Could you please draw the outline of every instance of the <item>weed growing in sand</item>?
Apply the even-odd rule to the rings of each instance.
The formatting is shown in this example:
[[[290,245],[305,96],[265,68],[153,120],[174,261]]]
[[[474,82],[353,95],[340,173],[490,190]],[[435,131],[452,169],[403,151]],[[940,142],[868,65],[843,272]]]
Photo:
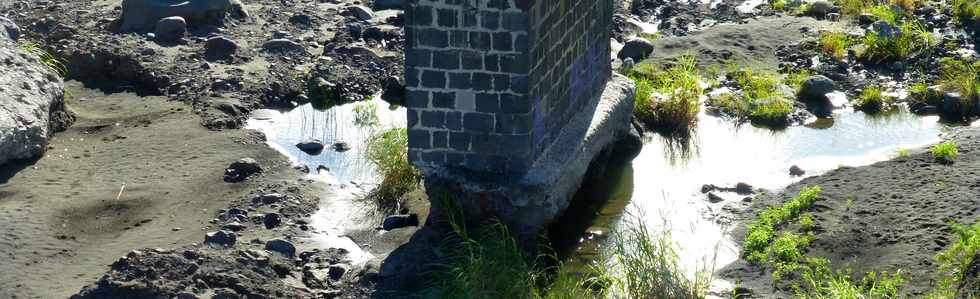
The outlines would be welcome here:
[[[658,32],[656,33],[640,33],[639,36],[640,37],[650,42],[653,42],[660,38],[660,33]]]
[[[869,31],[864,37],[862,42],[865,48],[859,55],[862,59],[877,63],[907,59],[913,55],[933,45],[935,39],[925,26],[916,21],[910,21],[897,26],[900,28],[899,32],[889,33],[878,33],[874,31]]]
[[[897,298],[900,291],[904,284],[904,279],[900,270],[892,273],[884,272],[869,272],[858,282],[853,281],[850,269],[835,271],[830,269],[828,259],[808,257],[802,272],[802,284],[795,287],[798,298],[805,299],[871,298]]]
[[[957,143],[954,141],[947,141],[936,145],[932,149],[932,153],[935,160],[946,163],[952,163],[957,157],[959,152],[958,151]]]
[[[852,281],[850,270],[835,271],[831,270],[827,259],[807,256],[806,251],[815,238],[811,230],[813,226],[813,215],[800,212],[810,207],[821,192],[820,186],[804,187],[798,196],[780,206],[772,206],[763,211],[749,227],[749,232],[743,245],[747,253],[747,260],[754,263],[764,264],[772,269],[773,281],[788,281],[799,298],[827,299],[834,298],[896,298],[905,281],[899,270],[891,274],[887,273],[868,272],[861,281]],[[788,223],[798,217],[797,222],[803,233],[798,233],[788,230]]]
[[[844,59],[847,54],[847,50],[852,43],[851,39],[846,33],[840,32],[822,32],[819,41],[820,48],[822,52],[839,60]]]
[[[751,223],[748,227],[748,232],[743,242],[746,259],[751,262],[760,263],[769,260],[769,251],[770,243],[773,239],[778,228],[797,218],[802,212],[811,206],[822,191],[819,186],[810,186],[802,189],[797,197],[792,199],[780,206],[771,206],[759,214],[756,220]]]
[[[864,89],[858,97],[852,99],[852,104],[856,108],[865,112],[874,113],[885,110],[891,106],[894,101],[894,98],[889,96],[884,95],[882,88],[877,86],[869,86]]]
[[[974,262],[973,259],[980,255],[980,221],[970,226],[955,223],[951,224],[953,231],[959,239],[947,249],[937,254],[935,258],[939,265],[940,280],[936,287],[928,296],[928,298],[952,298],[956,296],[957,289],[964,279],[969,266]],[[963,298],[975,298],[970,296],[976,296],[980,297],[980,289],[970,293],[965,293]]]
[[[696,65],[696,59],[691,55],[680,56],[675,64],[664,70],[658,68],[648,63],[638,65],[631,70],[629,76],[638,84],[638,94],[635,106],[635,113],[638,119],[646,125],[666,133],[684,133],[696,122],[700,107],[699,99],[704,93],[704,89],[701,84],[703,80],[701,74]]]
[[[354,114],[354,121],[356,125],[364,127],[373,127],[379,125],[380,123],[377,113],[378,105],[372,102],[363,102],[355,105],[353,110]]]
[[[38,44],[29,42],[21,44],[21,48],[26,52],[38,58],[40,63],[60,76],[65,78],[68,74],[68,70],[63,61],[52,54],[43,48]]]
[[[910,151],[911,150],[902,148],[903,149],[898,149],[897,152],[898,157],[906,157],[910,156]]]
[[[380,209],[385,210],[393,210],[397,208],[403,195],[415,190],[421,180],[421,173],[408,161],[407,138],[407,130],[402,128],[379,131],[368,138],[365,152],[366,158],[377,166],[378,171],[383,177],[379,186],[367,196],[377,202]]]

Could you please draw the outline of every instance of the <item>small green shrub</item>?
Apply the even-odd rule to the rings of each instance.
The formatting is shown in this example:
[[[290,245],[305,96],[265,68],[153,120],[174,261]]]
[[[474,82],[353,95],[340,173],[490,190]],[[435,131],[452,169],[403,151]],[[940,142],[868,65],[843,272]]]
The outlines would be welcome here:
[[[63,61],[46,50],[38,44],[29,42],[21,44],[21,48],[26,52],[38,58],[41,64],[53,71],[62,77],[66,77],[68,74],[68,70]]]
[[[940,280],[935,289],[929,294],[928,298],[953,298],[956,294],[957,289],[964,279],[968,268],[973,262],[973,260],[980,251],[980,221],[970,226],[953,223],[951,225],[957,237],[957,241],[948,248],[936,255],[935,259],[939,265]],[[968,296],[980,296],[980,290],[975,290],[974,292],[965,294]]]
[[[402,128],[379,131],[373,134],[367,141],[365,153],[367,159],[376,165],[379,172],[382,176],[382,181],[378,187],[371,191],[368,197],[374,199],[378,204],[379,209],[387,211],[397,209],[404,195],[417,189],[421,178],[421,173],[409,162],[407,146],[408,142],[407,130]]]
[[[846,33],[840,32],[822,32],[819,41],[820,48],[822,52],[839,60],[844,59],[847,55],[847,49],[851,46],[852,42],[851,38]]]
[[[893,36],[881,36],[877,33],[872,31],[866,34],[862,42],[865,48],[863,52],[859,55],[862,59],[876,63],[891,61],[896,61],[906,59],[919,52],[933,45],[935,39],[925,26],[915,21],[910,21],[899,25],[901,33]]]
[[[958,149],[957,145],[955,141],[947,141],[937,145],[932,148],[932,153],[935,160],[949,163],[954,162],[958,155]]]
[[[704,89],[701,85],[703,80],[700,72],[697,68],[696,59],[691,55],[680,56],[676,64],[662,71],[650,64],[639,64],[630,71],[630,77],[638,84],[638,93],[634,112],[638,119],[646,125],[664,133],[685,133],[697,120],[697,116],[700,111],[700,98],[704,93]]]
[[[882,89],[877,86],[869,86],[864,89],[859,96],[853,99],[852,103],[857,109],[871,113],[878,112],[886,109],[891,106],[894,101],[894,98],[884,95]]]

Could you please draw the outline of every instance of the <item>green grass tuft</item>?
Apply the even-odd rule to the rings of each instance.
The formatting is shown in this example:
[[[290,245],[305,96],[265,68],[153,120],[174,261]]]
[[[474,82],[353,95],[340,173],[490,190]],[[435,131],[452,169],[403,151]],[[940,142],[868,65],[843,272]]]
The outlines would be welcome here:
[[[840,32],[822,32],[819,41],[820,48],[822,52],[839,60],[844,59],[847,55],[847,49],[852,45],[852,40],[846,33]]]
[[[661,70],[649,63],[642,63],[633,68],[629,75],[637,84],[637,96],[634,113],[641,122],[650,127],[665,133],[685,133],[697,122],[697,116],[700,111],[700,98],[704,93],[704,89],[701,85],[703,80],[700,72],[697,68],[696,59],[690,55],[680,56],[677,63],[664,70]]]
[[[965,107],[972,107],[972,100],[980,95],[980,61],[966,61],[949,58],[944,58],[940,60],[941,76],[939,83],[945,90],[959,93],[965,101]]]
[[[881,87],[875,86],[869,86],[864,89],[858,97],[852,99],[852,105],[858,109],[870,113],[876,113],[885,110],[891,106],[895,99],[892,97],[884,95]]]
[[[925,26],[915,21],[910,21],[899,25],[902,33],[891,37],[881,36],[872,31],[866,34],[862,42],[864,46],[864,51],[859,54],[860,58],[877,63],[904,60],[919,52],[924,50],[934,44],[935,39]]]
[[[379,210],[388,211],[397,210],[404,195],[417,189],[421,179],[421,173],[408,161],[407,138],[407,130],[403,128],[398,128],[375,132],[367,141],[365,153],[367,159],[376,165],[379,172],[382,176],[382,181],[378,187],[371,191],[368,197],[378,203]]]
[[[29,42],[21,44],[21,48],[25,51],[39,59],[40,63],[63,78],[68,75],[68,70],[63,61],[46,50],[38,44]]]
[[[980,0],[951,0],[949,1],[953,16],[962,22],[963,21],[968,20],[975,19],[980,16]]]
[[[608,291],[614,298],[704,298],[707,294],[714,269],[713,263],[698,271],[693,279],[686,277],[686,271],[680,267],[675,245],[668,232],[659,236],[654,235],[643,222],[645,217],[639,214],[629,213],[623,225],[616,231],[610,253],[603,257],[605,268],[613,272],[605,275],[612,278],[612,288]]]
[[[942,162],[950,163],[954,161],[957,157],[959,153],[957,143],[954,141],[947,141],[936,145],[932,149],[932,153],[935,160]]]

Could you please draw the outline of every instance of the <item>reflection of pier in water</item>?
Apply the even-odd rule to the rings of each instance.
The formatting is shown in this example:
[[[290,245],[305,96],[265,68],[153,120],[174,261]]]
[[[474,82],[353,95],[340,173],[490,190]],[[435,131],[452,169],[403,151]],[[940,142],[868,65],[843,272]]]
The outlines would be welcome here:
[[[265,133],[270,145],[291,157],[295,164],[308,167],[315,176],[320,165],[330,170],[318,173],[329,181],[339,183],[355,182],[366,183],[374,183],[377,179],[374,166],[364,158],[364,150],[368,139],[373,132],[388,128],[405,126],[404,108],[392,110],[387,102],[375,98],[368,101],[322,108],[309,104],[303,105],[289,111],[282,112],[268,110],[255,113],[248,123],[248,128],[260,130]],[[373,126],[359,125],[355,123],[355,108],[359,105],[370,107],[369,103],[373,102],[379,125]],[[294,145],[307,139],[316,139],[324,142],[325,148],[320,154],[310,155],[300,150]],[[338,142],[346,142],[351,149],[341,152],[334,150],[333,145]]]

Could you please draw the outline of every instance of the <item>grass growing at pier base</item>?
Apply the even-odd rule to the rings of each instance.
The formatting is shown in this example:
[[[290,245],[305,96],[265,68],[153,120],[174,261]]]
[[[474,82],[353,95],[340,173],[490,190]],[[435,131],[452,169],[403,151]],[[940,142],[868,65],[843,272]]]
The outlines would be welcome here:
[[[365,154],[367,159],[376,165],[378,170],[382,177],[382,181],[378,187],[370,192],[368,198],[374,200],[378,205],[379,209],[387,211],[397,209],[403,196],[417,188],[421,180],[421,172],[408,161],[407,130],[402,128],[379,131],[373,134],[367,141]]]
[[[713,267],[700,271],[696,278],[688,278],[678,263],[677,251],[669,235],[654,235],[644,223],[642,217],[628,216],[622,228],[611,241],[610,248],[591,266],[581,273],[574,273],[555,256],[546,254],[535,257],[528,256],[503,224],[491,221],[473,229],[466,227],[458,206],[448,203],[449,217],[448,221],[453,231],[445,240],[439,251],[446,254],[442,264],[437,265],[429,284],[419,295],[423,298],[495,299],[499,298],[538,299],[625,298],[668,298],[691,299],[705,298]],[[551,252],[546,247],[543,252]]]

